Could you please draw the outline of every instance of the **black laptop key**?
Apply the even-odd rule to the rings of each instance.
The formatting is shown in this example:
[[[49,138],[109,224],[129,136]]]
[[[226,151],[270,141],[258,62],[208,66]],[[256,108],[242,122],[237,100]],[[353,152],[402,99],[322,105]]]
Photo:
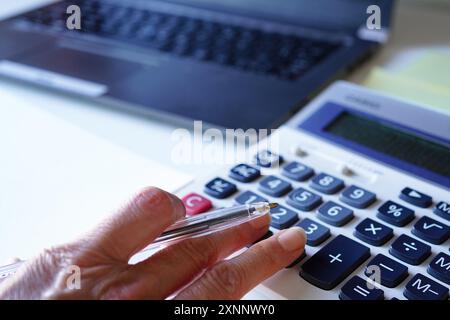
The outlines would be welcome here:
[[[373,279],[379,276],[379,279],[382,285],[391,288],[398,286],[408,275],[408,268],[402,264],[382,254],[377,254],[367,265],[365,271],[365,275],[370,278]],[[378,275],[374,274],[378,272]]]
[[[449,285],[450,285],[450,256],[442,252],[435,257],[434,258],[430,263],[427,270],[429,274],[433,276],[435,278]]]
[[[435,244],[441,244],[447,240],[450,236],[450,227],[426,216],[424,216],[416,222],[412,231],[414,235],[430,243]]]
[[[380,246],[384,244],[393,237],[393,229],[375,221],[369,218],[366,218],[356,226],[354,234],[356,237],[372,245],[376,246]]]
[[[406,225],[413,220],[415,215],[413,210],[410,209],[392,201],[387,201],[378,209],[377,216],[380,219],[395,226],[402,227]]]
[[[438,203],[434,209],[433,212],[439,216],[449,221],[450,221],[450,204],[446,202],[442,201]]]
[[[432,202],[432,197],[418,191],[414,189],[407,187],[401,191],[400,195],[400,199],[401,199],[409,203],[419,207],[426,208],[430,206]]]
[[[370,249],[363,245],[342,235],[340,235],[331,241],[304,263],[301,269],[300,275],[306,280],[317,287],[327,290],[333,289],[366,260],[370,257]]]
[[[404,295],[407,299],[412,300],[444,300],[448,299],[449,289],[440,284],[433,280],[421,274],[417,274],[408,282],[404,291]]]
[[[418,265],[422,263],[431,253],[431,247],[424,243],[404,234],[400,236],[393,242],[389,251],[393,256],[399,259],[412,265]]]
[[[384,294],[383,290],[377,288],[372,285],[367,281],[358,276],[353,276],[342,288],[339,297],[342,300],[384,300]]]

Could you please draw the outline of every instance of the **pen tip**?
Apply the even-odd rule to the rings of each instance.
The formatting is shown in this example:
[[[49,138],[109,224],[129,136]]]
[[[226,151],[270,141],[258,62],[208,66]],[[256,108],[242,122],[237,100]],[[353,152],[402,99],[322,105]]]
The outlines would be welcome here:
[[[272,209],[278,207],[278,203],[269,203],[269,208]]]

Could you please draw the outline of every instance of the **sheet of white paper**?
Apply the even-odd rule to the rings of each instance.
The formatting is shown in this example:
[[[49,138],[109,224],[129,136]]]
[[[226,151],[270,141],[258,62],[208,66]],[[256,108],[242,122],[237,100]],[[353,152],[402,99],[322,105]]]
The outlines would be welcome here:
[[[133,154],[111,143],[63,121],[39,108],[39,101],[31,103],[9,93],[0,87],[0,264],[12,257],[28,258],[45,247],[70,240],[93,226],[117,207],[128,197],[144,186],[155,185],[169,191],[174,191],[190,181],[191,177]]]

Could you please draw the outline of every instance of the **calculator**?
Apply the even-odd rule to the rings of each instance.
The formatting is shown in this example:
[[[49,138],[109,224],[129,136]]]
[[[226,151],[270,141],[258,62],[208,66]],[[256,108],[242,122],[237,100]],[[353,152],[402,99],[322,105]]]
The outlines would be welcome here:
[[[450,274],[450,114],[416,105],[342,81],[332,85],[267,139],[278,139],[277,151],[254,147],[254,159],[248,163],[238,163],[225,167],[212,175],[195,181],[179,192],[189,215],[201,214],[213,208],[263,201],[277,202],[279,206],[271,211],[272,218],[270,232],[264,237],[293,226],[302,226],[307,236],[306,252],[292,264],[265,281],[261,286],[264,294],[277,299],[323,299],[366,300],[399,299],[444,300],[449,298]]]

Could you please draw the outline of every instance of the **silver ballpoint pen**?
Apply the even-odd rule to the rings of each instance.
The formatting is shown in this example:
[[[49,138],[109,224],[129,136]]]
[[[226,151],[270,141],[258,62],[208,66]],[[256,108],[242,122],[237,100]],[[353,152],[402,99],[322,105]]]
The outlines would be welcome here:
[[[256,203],[240,205],[228,208],[223,208],[206,213],[193,216],[182,219],[176,222],[167,229],[152,243],[141,251],[155,250],[167,244],[189,238],[202,236],[233,227],[269,213],[271,209],[277,207],[277,203],[260,202]],[[16,271],[25,261],[22,261],[12,264],[0,267],[0,280],[13,275]]]

